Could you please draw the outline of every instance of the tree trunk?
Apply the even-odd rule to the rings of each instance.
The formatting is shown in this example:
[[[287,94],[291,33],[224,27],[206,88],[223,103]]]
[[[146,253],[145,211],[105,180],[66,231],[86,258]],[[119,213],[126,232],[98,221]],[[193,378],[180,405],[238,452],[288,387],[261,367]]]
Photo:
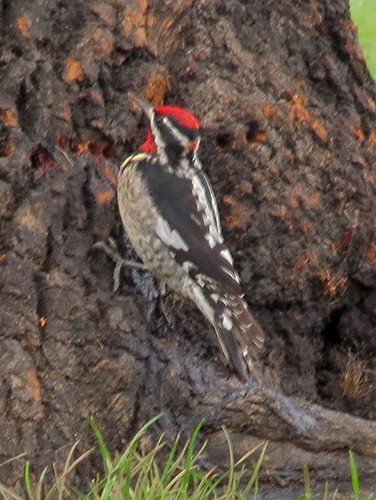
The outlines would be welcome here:
[[[94,418],[112,448],[122,449],[137,428],[154,415],[165,412],[154,429],[173,439],[180,430],[187,434],[204,418],[203,438],[209,438],[207,460],[224,466],[227,455],[221,424],[232,430],[236,453],[242,453],[259,441],[269,440],[267,468],[274,472],[263,480],[281,480],[286,488],[300,480],[302,463],[309,463],[318,480],[348,478],[347,449],[356,451],[363,476],[375,474],[376,458],[375,389],[376,323],[376,153],[376,92],[363,60],[346,0],[268,0],[264,2],[239,0],[96,0],[28,2],[21,0],[0,3],[2,33],[0,88],[0,377],[0,426],[4,433],[0,445],[0,462],[25,450],[36,469],[65,459],[67,449],[79,438],[82,451],[94,443],[86,419]],[[112,293],[112,264],[104,254],[91,249],[94,242],[112,236],[126,257],[135,257],[120,225],[115,198],[116,172],[121,160],[142,142],[146,124],[126,96],[131,90],[158,105],[164,102],[184,106],[201,118],[205,130],[201,158],[212,181],[220,206],[226,239],[234,255],[250,307],[267,333],[263,382],[247,387],[223,366],[212,330],[191,306],[160,295],[152,276],[137,270],[124,270],[120,291]],[[0,468],[0,478],[14,484],[20,476],[19,463]]]

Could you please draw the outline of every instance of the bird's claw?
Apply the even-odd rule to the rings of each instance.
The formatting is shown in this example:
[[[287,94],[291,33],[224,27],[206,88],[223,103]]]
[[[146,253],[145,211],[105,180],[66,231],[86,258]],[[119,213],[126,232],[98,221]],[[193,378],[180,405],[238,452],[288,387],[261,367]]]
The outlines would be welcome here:
[[[120,285],[120,275],[122,267],[131,267],[137,269],[144,270],[148,270],[144,264],[124,259],[120,254],[116,243],[114,239],[110,237],[107,241],[99,241],[93,244],[92,248],[101,250],[114,262],[115,266],[113,274],[113,289],[114,293],[119,289]]]

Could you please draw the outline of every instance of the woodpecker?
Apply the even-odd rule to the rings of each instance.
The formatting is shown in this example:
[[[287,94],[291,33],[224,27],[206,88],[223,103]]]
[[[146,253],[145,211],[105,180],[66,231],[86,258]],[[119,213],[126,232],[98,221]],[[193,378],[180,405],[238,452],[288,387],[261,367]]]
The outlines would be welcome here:
[[[167,105],[156,108],[146,101],[132,94],[131,96],[147,115],[150,124],[145,141],[136,152],[124,160],[119,169],[117,192],[119,210],[124,227],[135,250],[147,269],[174,291],[191,300],[215,329],[219,344],[227,360],[242,380],[247,381],[253,368],[253,361],[262,347],[264,339],[263,331],[254,318],[244,300],[239,277],[235,269],[232,257],[224,242],[217,203],[210,182],[203,169],[197,154],[201,139],[200,122],[195,116],[183,108]]]

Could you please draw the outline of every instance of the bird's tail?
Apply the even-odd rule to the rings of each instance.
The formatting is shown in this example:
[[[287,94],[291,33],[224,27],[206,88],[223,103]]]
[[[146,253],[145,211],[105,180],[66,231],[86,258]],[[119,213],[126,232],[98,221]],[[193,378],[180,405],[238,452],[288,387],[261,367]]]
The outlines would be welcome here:
[[[213,293],[205,296],[206,302],[206,306],[202,308],[196,303],[206,317],[211,322],[215,329],[220,346],[226,358],[236,371],[242,380],[249,380],[249,375],[254,369],[254,361],[263,346],[265,336],[262,329],[251,313],[245,300],[239,295],[221,295]]]
[[[264,333],[259,325],[249,310],[248,305],[241,296],[227,296],[216,303],[214,327],[221,347],[227,359],[233,366],[241,378],[247,380],[250,373],[254,367],[254,360],[264,344]]]

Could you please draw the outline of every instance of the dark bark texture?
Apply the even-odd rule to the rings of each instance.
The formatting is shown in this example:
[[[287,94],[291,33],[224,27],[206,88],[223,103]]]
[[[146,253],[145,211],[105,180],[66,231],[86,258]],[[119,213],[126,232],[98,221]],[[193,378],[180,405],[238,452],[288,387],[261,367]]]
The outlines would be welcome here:
[[[112,449],[122,449],[135,431],[152,416],[165,412],[153,429],[173,439],[180,430],[186,435],[204,418],[202,437],[210,440],[206,458],[210,464],[224,465],[228,456],[221,425],[231,429],[237,455],[259,442],[269,440],[266,482],[274,482],[278,498],[292,498],[292,487],[302,479],[301,463],[309,463],[314,478],[338,483],[348,481],[347,449],[354,449],[364,481],[376,471],[375,361],[376,357],[376,92],[365,65],[346,0],[230,0],[39,0],[0,1],[1,43],[0,68],[0,286],[0,462],[25,450],[37,471],[51,462],[61,465],[70,446],[79,438],[82,452],[94,443],[86,420],[94,418]],[[143,271],[124,270],[120,291],[112,293],[113,263],[102,253],[91,249],[94,242],[113,236],[125,257],[135,257],[120,227],[115,198],[116,173],[120,160],[137,148],[145,133],[145,121],[126,96],[131,90],[158,105],[165,102],[186,107],[203,120],[204,136],[201,156],[219,201],[226,239],[235,257],[249,305],[268,335],[263,362],[264,382],[246,387],[223,365],[211,329],[190,305],[160,294],[153,278]],[[20,476],[20,463],[0,467],[0,478],[13,485]],[[95,458],[80,469],[81,478],[88,478]]]

